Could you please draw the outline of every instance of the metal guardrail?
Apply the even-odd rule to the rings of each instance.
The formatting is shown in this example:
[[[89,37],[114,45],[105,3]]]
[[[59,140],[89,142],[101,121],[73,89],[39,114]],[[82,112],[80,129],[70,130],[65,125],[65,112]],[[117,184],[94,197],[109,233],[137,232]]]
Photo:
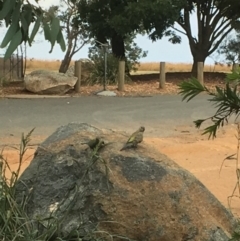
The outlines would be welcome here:
[[[24,72],[23,57],[22,55],[14,54],[7,60],[4,60],[4,55],[0,55],[0,83],[6,82],[10,82],[22,80],[24,76]]]

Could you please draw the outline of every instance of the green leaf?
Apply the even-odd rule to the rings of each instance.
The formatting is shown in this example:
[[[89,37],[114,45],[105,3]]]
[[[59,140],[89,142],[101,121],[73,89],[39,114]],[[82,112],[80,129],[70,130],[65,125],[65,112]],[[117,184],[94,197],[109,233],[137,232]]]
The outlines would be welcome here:
[[[19,24],[20,23],[12,23],[10,27],[8,29],[7,33],[5,35],[0,47],[3,48],[5,48],[8,44],[13,38],[17,31],[20,29]]]
[[[60,22],[58,18],[57,17],[53,18],[53,19],[51,23],[51,42],[53,46],[55,42],[56,42],[58,34],[60,30]]]
[[[34,38],[36,35],[38,31],[42,20],[42,16],[38,17],[37,18],[32,31],[29,39],[29,45],[31,46],[32,43]]]
[[[183,102],[186,98],[188,103],[192,98],[193,98],[202,92],[207,91],[208,93],[208,89],[199,82],[196,78],[193,78],[188,81],[184,81],[178,85],[180,90],[179,94],[183,96],[182,100]]]
[[[10,58],[10,57],[20,44],[21,44],[22,40],[22,33],[20,28],[14,36],[7,49],[5,53],[4,59],[6,60],[6,59]]]
[[[60,31],[60,23],[59,19],[55,17],[55,19],[54,17],[51,23],[51,48],[49,52],[50,53],[52,53],[53,48],[57,39],[59,31]]]
[[[25,6],[23,14],[26,21],[28,25],[28,26],[32,23],[33,15],[32,10],[33,12],[31,5],[29,4]]]
[[[15,8],[13,12],[12,13],[12,21],[10,27],[9,27],[7,32],[4,38],[0,47],[3,48],[7,46],[8,44],[12,39],[15,34],[19,29],[20,28],[19,25],[20,11],[21,5],[20,0],[15,6]]]
[[[18,23],[20,18],[21,3],[20,0],[17,4],[16,2],[15,8],[12,14],[12,25],[14,23]]]
[[[195,125],[196,128],[200,128],[203,122],[207,120],[205,119],[201,119],[194,121]]]
[[[60,30],[57,37],[57,42],[60,46],[62,51],[65,51],[66,50],[66,46],[64,38],[61,30]]]
[[[3,20],[13,8],[15,5],[16,0],[5,0],[3,4],[2,10],[0,12],[0,20]]]
[[[216,122],[216,124],[214,124],[204,129],[204,133],[203,131],[202,135],[209,134],[208,140],[209,139],[212,137],[214,139],[216,136],[217,128],[218,130],[219,126]]]
[[[43,24],[44,35],[45,39],[51,42],[51,31],[49,25],[46,23]]]
[[[223,89],[222,89],[217,86],[215,87],[217,92],[220,97],[223,97],[224,95]]]
[[[234,80],[239,79],[239,74],[237,72],[233,72],[231,73],[227,73],[226,76],[227,76],[227,80]]]
[[[5,18],[4,17],[6,27],[8,27],[11,22],[12,18],[12,15],[10,11]]]
[[[22,13],[20,18],[21,20],[22,27],[24,31],[24,34],[28,36],[29,27],[32,21],[32,10],[30,6],[26,5],[24,8],[24,11]]]
[[[27,32],[29,27],[29,26],[24,16],[25,15],[21,15],[20,20],[21,18],[21,22],[22,28],[24,31],[25,32]]]

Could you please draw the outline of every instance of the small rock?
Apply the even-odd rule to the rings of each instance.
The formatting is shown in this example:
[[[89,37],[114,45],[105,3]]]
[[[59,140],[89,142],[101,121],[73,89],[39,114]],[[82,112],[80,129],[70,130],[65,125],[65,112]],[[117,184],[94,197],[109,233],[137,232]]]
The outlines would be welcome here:
[[[105,91],[98,92],[97,95],[100,96],[116,96],[116,93],[112,91],[105,90]]]

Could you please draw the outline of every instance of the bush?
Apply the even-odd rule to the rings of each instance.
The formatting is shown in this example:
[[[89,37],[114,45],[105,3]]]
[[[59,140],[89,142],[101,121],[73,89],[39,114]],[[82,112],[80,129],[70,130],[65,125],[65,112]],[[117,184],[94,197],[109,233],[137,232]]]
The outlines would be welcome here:
[[[223,55],[225,58],[223,62],[227,63],[229,67],[230,66],[240,62],[240,30],[235,30],[237,31],[233,34],[235,35],[231,35],[224,41],[222,43],[219,47],[217,52],[219,55]]]
[[[143,51],[134,41],[134,36],[129,36],[125,41],[126,68],[125,75],[126,81],[130,80],[130,75],[129,77],[130,72],[135,71],[137,71],[137,68],[139,64],[139,60],[142,58],[147,56],[147,51]],[[91,75],[89,83],[92,84],[99,83],[103,83],[105,70],[104,53],[104,52],[103,48],[99,47],[95,45],[94,47],[89,48],[89,52],[88,56],[90,60],[94,63],[93,69],[91,71]],[[111,50],[109,48],[107,51],[107,84],[117,84],[118,64],[119,62],[117,58],[113,55]]]
[[[103,49],[94,47],[89,49],[89,59],[94,63],[91,72],[89,80],[89,84],[103,84],[105,73],[105,68],[104,53]],[[118,65],[118,61],[111,53],[107,53],[107,70],[106,75],[107,85],[109,84],[113,84],[117,83]]]

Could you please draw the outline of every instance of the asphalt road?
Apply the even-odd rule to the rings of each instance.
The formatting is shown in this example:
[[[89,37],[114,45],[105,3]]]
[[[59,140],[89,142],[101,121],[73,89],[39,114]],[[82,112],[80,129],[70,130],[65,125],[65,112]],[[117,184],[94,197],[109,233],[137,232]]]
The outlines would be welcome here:
[[[170,95],[161,95],[163,96],[145,97],[102,97],[92,96],[92,97],[37,99],[0,99],[0,134],[1,138],[9,136],[19,136],[23,132],[27,133],[32,128],[36,126],[35,135],[41,135],[48,136],[58,127],[66,124],[70,122],[83,122],[88,123],[100,128],[107,128],[123,130],[131,132],[141,125],[146,127],[145,135],[155,137],[164,137],[172,135],[176,132],[176,128],[185,126],[195,131],[193,120],[200,118],[204,118],[214,113],[214,109],[207,101],[207,96],[203,95],[199,96],[188,103],[182,102],[180,96]]]

